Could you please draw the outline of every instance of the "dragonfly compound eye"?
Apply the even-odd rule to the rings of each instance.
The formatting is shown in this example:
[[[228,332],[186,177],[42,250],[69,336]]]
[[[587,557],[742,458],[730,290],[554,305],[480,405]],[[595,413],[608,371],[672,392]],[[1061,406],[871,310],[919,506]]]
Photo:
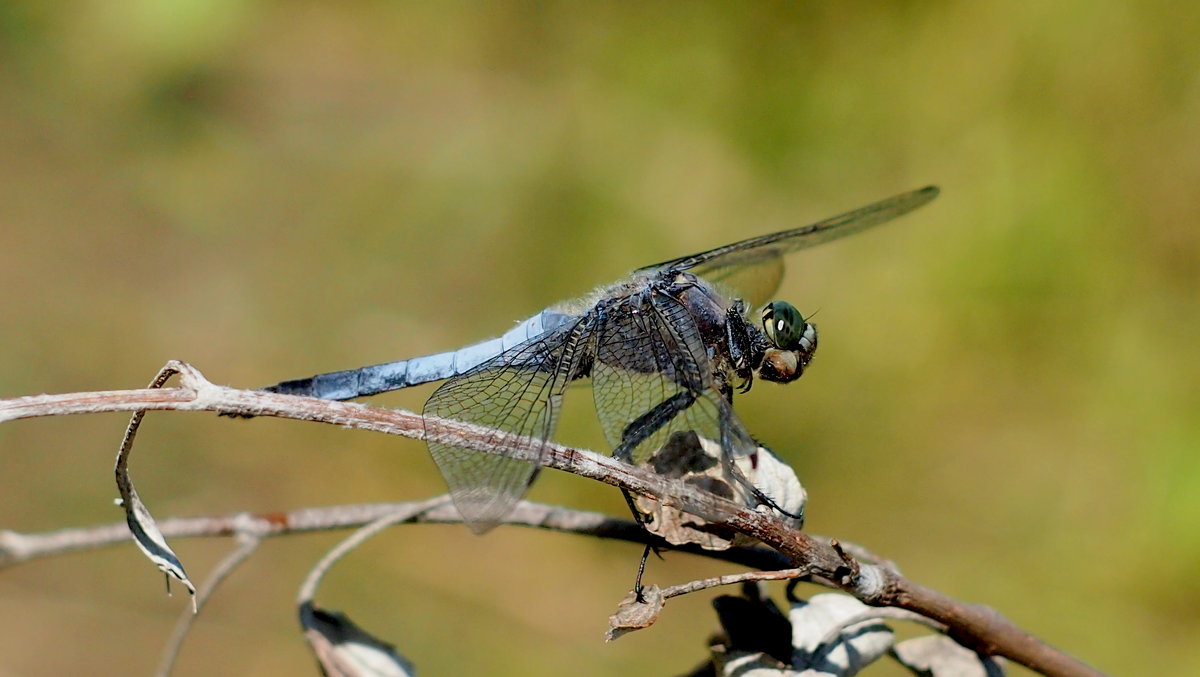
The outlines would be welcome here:
[[[762,322],[765,335],[772,346],[784,350],[808,350],[815,342],[815,329],[808,323],[794,306],[784,301],[776,301],[766,305],[762,312]]]

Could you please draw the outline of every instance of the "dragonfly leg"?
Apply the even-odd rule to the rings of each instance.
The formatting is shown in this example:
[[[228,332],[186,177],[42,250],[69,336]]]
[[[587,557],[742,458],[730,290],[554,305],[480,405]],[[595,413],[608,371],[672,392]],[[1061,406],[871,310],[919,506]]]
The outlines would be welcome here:
[[[634,521],[645,530],[646,524],[644,515],[637,507],[632,494],[627,489],[621,489],[624,498],[632,514]]]
[[[671,421],[674,417],[688,408],[697,400],[696,394],[688,390],[684,390],[668,398],[640,416],[624,428],[620,445],[613,452],[613,457],[628,463],[633,462],[633,451],[643,442],[648,439]]]
[[[661,552],[664,548],[647,543],[640,559],[634,587],[636,598],[639,603],[644,602],[642,580],[649,555],[652,552],[661,559]],[[648,531],[644,516],[637,507],[632,495],[628,490],[622,489],[622,494],[626,501],[636,523],[643,529]]]
[[[675,416],[695,403],[697,396],[690,391],[684,390],[663,401],[628,425],[623,432],[621,444],[614,451],[613,456],[625,462],[632,462],[634,449],[673,420]],[[644,601],[643,595],[642,580],[647,560],[651,551],[661,557],[660,548],[647,544],[640,561],[634,589],[638,602]],[[645,517],[637,507],[631,494],[623,488],[622,493],[629,507],[634,519],[642,528],[646,529]]]
[[[765,349],[764,342],[754,335],[755,328],[745,320],[745,304],[740,300],[733,303],[726,313],[725,337],[733,371],[741,381],[737,390],[742,393],[748,392],[752,386],[754,369],[762,362]]]
[[[752,492],[757,500],[762,504],[767,506],[785,516],[797,521],[802,525],[805,519],[804,512],[802,508],[799,513],[793,513],[785,509],[781,506],[773,499],[756,487],[752,487]]]
[[[644,603],[642,580],[649,555],[653,549],[657,555],[657,549],[655,549],[648,543],[644,549],[639,564],[638,571],[636,576],[634,589],[636,599],[638,603]]]
[[[798,521],[802,527],[805,519],[803,507],[797,515],[785,509],[769,496],[751,482],[740,469],[726,458],[722,458],[727,473],[750,492],[758,502],[785,516]]]

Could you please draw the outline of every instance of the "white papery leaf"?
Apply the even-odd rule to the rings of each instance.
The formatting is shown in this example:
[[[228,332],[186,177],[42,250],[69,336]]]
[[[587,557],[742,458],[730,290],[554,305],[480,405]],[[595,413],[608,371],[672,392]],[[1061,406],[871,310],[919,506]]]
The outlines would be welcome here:
[[[164,536],[158,528],[149,511],[141,501],[136,492],[131,490],[129,496],[118,503],[125,509],[127,524],[135,543],[145,556],[160,570],[169,577],[177,580],[186,588],[193,599],[194,607],[196,588],[187,575],[180,560],[168,545]]]
[[[300,614],[305,636],[325,674],[330,677],[413,677],[416,673],[411,663],[397,652],[394,646],[378,639],[363,630],[342,613],[334,611],[327,611],[308,604],[302,605]]]
[[[799,481],[794,469],[765,446],[760,444],[757,453],[752,457],[748,456],[738,459],[738,465],[755,486],[784,510],[793,514],[802,515],[807,501],[807,493]],[[797,528],[804,526],[799,521],[789,517],[783,518]]]
[[[762,653],[755,653],[734,651],[726,655],[720,655],[714,656],[714,662],[719,675],[723,677],[799,677],[801,673],[796,672],[781,664],[775,659]]]
[[[847,623],[870,612],[872,608],[852,597],[836,593],[814,595],[807,601],[794,604],[789,615],[793,630],[793,667],[806,677],[849,677],[886,654],[893,644],[893,632],[885,623],[876,619]]]
[[[893,654],[897,660],[918,675],[933,677],[1003,677],[1004,671],[999,659],[992,657],[985,658],[942,635],[928,635],[897,643],[893,649]]]

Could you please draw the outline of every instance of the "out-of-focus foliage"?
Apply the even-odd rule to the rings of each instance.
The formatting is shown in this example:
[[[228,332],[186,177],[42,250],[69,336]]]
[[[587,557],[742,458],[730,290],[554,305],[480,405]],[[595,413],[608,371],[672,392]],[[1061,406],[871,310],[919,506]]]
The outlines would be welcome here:
[[[807,376],[788,388],[761,383],[737,405],[753,431],[794,465],[810,493],[809,529],[862,543],[899,562],[908,575],[958,597],[994,605],[1032,632],[1114,674],[1198,674],[1200,622],[1200,226],[1200,54],[1195,41],[1200,5],[1174,2],[1020,2],[693,4],[144,1],[0,4],[0,396],[139,386],[169,357],[191,361],[215,381],[249,386],[448,348],[503,331],[514,320],[644,264],[826,216],[929,182],[944,188],[938,202],[887,228],[793,257],[782,295],[818,317],[823,346]],[[465,528],[406,527],[374,541],[332,574],[319,603],[346,610],[415,661],[422,674],[673,674],[698,663],[715,620],[703,598],[672,601],[653,630],[604,646],[605,619],[632,581],[638,548],[507,529],[476,539]],[[157,516],[422,497],[442,489],[421,444],[279,421],[152,413],[144,426],[133,474]],[[148,673],[184,599],[164,597],[158,574],[129,546],[0,571],[0,673]],[[118,520],[110,465],[125,417],[25,421],[0,427],[0,526],[26,531]],[[311,669],[289,605],[304,572],[335,534],[272,542],[213,600],[184,649],[178,674],[288,675]],[[622,514],[615,491],[548,475],[533,497]],[[600,449],[587,391],[572,391],[563,439]],[[669,584],[727,569],[671,554],[650,566],[649,580]],[[172,544],[199,580],[228,544],[182,542]],[[419,408],[428,388],[378,401]]]

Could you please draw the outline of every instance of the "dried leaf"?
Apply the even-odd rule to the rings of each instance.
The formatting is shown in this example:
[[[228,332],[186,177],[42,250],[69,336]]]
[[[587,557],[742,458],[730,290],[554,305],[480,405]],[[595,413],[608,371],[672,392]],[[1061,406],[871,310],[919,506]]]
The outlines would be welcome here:
[[[668,440],[648,461],[656,473],[681,480],[693,486],[749,507],[759,507],[758,500],[751,491],[740,483],[730,483],[720,460],[721,448],[715,441],[700,437],[693,431],[680,431],[672,434]],[[712,524],[700,518],[648,497],[640,496],[635,499],[638,509],[646,515],[646,529],[675,545],[695,544],[710,550],[722,550],[751,541],[727,527]],[[792,469],[765,446],[760,445],[757,452],[738,458],[734,463],[749,482],[787,511],[794,514],[802,514],[806,499],[806,493]]]
[[[325,675],[329,677],[412,677],[416,673],[411,663],[398,653],[392,645],[376,638],[360,628],[341,612],[324,610],[306,603],[300,610],[300,618],[304,633]]]
[[[160,531],[148,510],[140,500],[136,492],[131,489],[129,496],[119,502],[125,510],[127,525],[136,544],[145,556],[160,570],[170,578],[174,578],[184,585],[192,597],[194,608],[196,588],[187,575],[181,562],[167,544],[165,537]]]
[[[727,654],[719,653],[714,653],[714,662],[718,675],[725,677],[809,677],[808,673],[803,674],[790,668],[777,660],[765,654],[752,652],[732,651]]]
[[[632,590],[620,603],[616,611],[610,617],[610,627],[605,636],[606,641],[612,641],[627,633],[648,627],[654,623],[660,615],[665,602],[660,589],[656,586],[651,585],[642,589],[641,600]]]
[[[790,663],[792,656],[792,629],[789,620],[770,599],[758,594],[759,585],[747,583],[743,587],[743,596],[724,595],[716,598],[712,603],[720,621],[724,634],[722,642],[729,652],[764,653],[782,662]]]
[[[792,665],[797,670],[808,670],[805,675],[836,677],[849,677],[886,654],[893,643],[893,631],[879,619],[852,622],[872,609],[855,598],[843,594],[827,593],[813,596],[806,602],[801,601],[793,605],[790,616],[792,622],[794,651]]]
[[[916,674],[925,677],[1003,677],[1004,673],[1003,667],[999,659],[992,657],[982,657],[977,653],[958,644],[948,637],[941,635],[928,635],[896,643],[892,653],[897,660]]]
[[[781,459],[765,445],[760,444],[758,453],[739,460],[739,466],[756,487],[783,509],[792,514],[802,515],[807,502],[807,494],[791,466]],[[803,525],[803,521],[785,517],[785,521],[800,529]]]

